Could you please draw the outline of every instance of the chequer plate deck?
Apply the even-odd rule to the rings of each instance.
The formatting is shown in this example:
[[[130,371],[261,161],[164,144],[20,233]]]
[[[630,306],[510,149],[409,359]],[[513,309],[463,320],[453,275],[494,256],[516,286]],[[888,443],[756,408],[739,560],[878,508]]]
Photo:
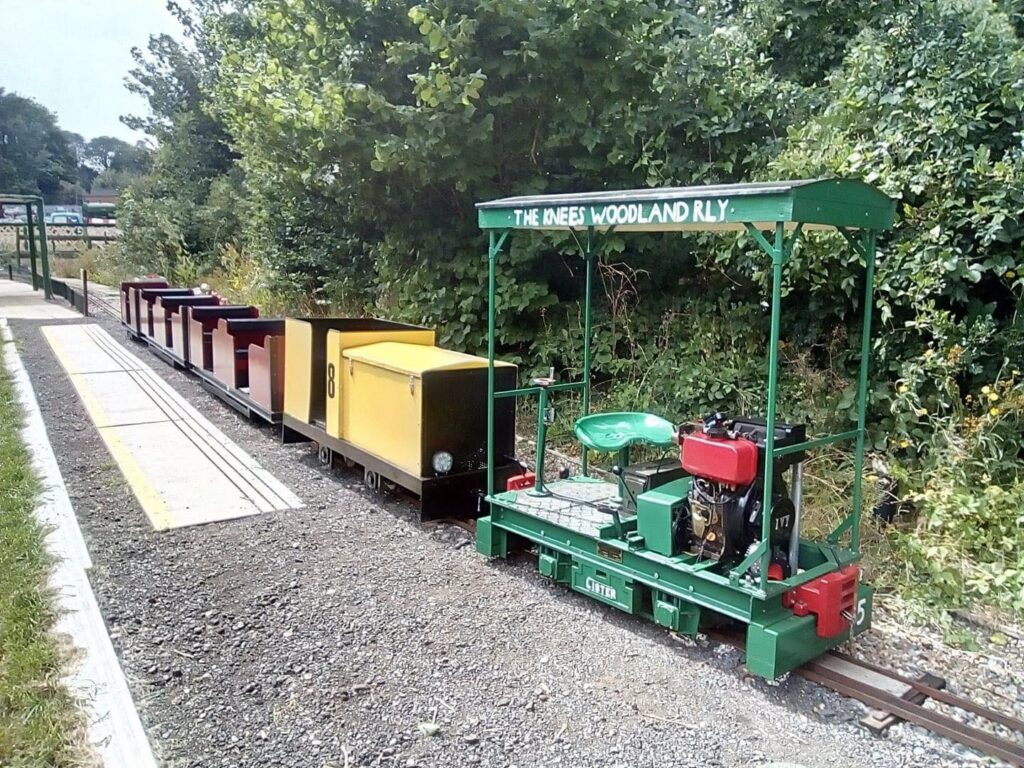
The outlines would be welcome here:
[[[94,324],[44,326],[42,332],[70,378],[89,415],[155,529],[162,530],[303,507],[301,500],[197,411],[147,365],[112,338],[106,331]]]

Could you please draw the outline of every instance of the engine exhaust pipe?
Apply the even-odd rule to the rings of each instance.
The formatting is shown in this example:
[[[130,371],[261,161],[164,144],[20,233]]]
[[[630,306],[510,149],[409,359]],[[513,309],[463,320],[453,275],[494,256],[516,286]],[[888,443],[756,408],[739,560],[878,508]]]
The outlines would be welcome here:
[[[802,501],[802,462],[792,465],[792,500],[794,507],[794,516],[789,545],[789,553],[790,575],[796,575],[798,571],[799,551],[799,541]]]

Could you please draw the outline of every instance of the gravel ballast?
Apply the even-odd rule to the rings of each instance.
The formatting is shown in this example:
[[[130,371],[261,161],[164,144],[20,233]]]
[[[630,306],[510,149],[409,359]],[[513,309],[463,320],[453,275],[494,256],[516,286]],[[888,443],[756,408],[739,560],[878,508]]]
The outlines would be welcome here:
[[[685,640],[541,579],[530,560],[491,563],[476,554],[470,534],[454,526],[421,526],[409,501],[377,497],[363,488],[355,472],[321,469],[311,445],[280,445],[276,429],[247,422],[203,390],[196,380],[163,364],[136,344],[124,343],[304,500],[307,508],[156,534],[151,528],[34,322],[11,323],[95,565],[91,580],[154,748],[166,766],[503,766],[740,766],[791,763],[806,766],[946,766],[985,763],[966,750],[912,726],[898,725],[880,740],[858,725],[864,707],[796,677],[772,684],[743,675],[737,650],[704,642]],[[914,655],[922,638],[901,639],[900,651]],[[125,341],[115,322],[98,319],[117,340]],[[1008,695],[1019,699],[1019,677]]]

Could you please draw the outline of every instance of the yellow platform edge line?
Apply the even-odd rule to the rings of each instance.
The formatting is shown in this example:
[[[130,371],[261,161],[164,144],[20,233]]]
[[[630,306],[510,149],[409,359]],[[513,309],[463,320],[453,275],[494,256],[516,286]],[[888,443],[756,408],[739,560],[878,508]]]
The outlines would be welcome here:
[[[110,421],[105,411],[82,376],[73,366],[65,348],[53,330],[69,326],[46,326],[41,328],[41,332],[69,377],[97,431],[154,528],[159,531],[175,527],[175,519],[160,495],[148,480],[145,473],[139,466],[130,451],[110,428],[100,428],[97,424]]]

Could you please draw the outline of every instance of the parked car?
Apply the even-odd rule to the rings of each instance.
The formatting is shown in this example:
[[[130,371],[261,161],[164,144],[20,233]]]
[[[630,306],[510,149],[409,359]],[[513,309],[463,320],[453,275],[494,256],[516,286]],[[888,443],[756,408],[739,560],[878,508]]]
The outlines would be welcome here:
[[[80,214],[72,212],[56,212],[48,214],[45,218],[45,224],[60,225],[80,226],[85,222]]]

